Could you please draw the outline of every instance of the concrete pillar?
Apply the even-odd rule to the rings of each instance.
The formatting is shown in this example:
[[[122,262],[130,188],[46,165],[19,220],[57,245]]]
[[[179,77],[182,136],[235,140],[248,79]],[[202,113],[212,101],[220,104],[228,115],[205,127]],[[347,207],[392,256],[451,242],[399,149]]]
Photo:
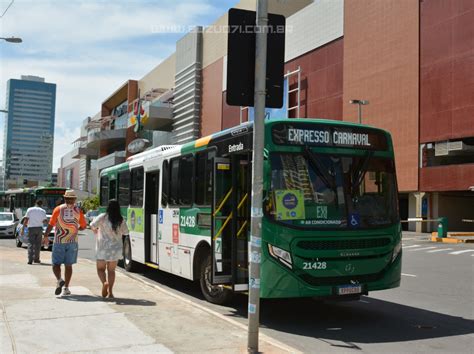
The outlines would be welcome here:
[[[421,218],[422,216],[422,200],[425,194],[424,192],[416,192],[414,194],[416,202],[415,208],[416,212],[416,216],[417,218]],[[416,222],[416,232],[423,232],[423,223],[421,222]]]

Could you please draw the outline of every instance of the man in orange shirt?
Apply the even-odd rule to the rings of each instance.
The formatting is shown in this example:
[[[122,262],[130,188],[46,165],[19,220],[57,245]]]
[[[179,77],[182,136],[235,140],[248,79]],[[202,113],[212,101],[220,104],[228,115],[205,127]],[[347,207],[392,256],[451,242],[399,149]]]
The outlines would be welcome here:
[[[78,231],[86,228],[86,220],[80,208],[75,206],[77,196],[73,190],[67,190],[64,195],[65,203],[57,206],[54,210],[48,226],[43,235],[43,242],[46,246],[49,243],[48,236],[53,226],[56,226],[52,252],[52,264],[53,272],[57,280],[55,295],[70,295],[69,285],[72,275],[72,265],[77,262],[78,246]],[[65,264],[65,281],[61,276],[61,264]]]

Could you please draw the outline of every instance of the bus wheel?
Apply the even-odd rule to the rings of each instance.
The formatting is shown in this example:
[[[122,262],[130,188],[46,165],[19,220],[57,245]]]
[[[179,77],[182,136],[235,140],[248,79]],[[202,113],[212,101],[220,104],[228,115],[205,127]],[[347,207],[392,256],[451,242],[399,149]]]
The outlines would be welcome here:
[[[200,278],[200,286],[202,293],[207,301],[215,304],[222,305],[226,303],[231,299],[232,295],[232,291],[223,287],[219,285],[213,285],[211,281],[212,274],[211,261],[211,257],[209,254],[203,261],[201,265]]]
[[[126,271],[131,272],[132,272],[136,269],[135,263],[132,259],[132,255],[130,239],[129,237],[125,237],[123,244],[123,265]]]

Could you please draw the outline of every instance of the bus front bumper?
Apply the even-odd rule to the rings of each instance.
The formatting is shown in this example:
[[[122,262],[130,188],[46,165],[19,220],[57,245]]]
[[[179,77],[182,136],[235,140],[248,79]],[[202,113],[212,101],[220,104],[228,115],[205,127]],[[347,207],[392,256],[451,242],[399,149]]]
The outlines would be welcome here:
[[[316,286],[309,284],[289,270],[269,257],[263,257],[261,265],[261,281],[260,296],[263,298],[281,298],[304,297],[332,297],[337,296],[337,286],[350,285],[343,282],[336,285],[318,285]],[[361,294],[365,294],[370,291],[394,288],[400,286],[401,273],[402,251],[396,259],[385,267],[383,271],[378,274],[371,274],[367,275],[367,282],[360,282],[362,290]]]

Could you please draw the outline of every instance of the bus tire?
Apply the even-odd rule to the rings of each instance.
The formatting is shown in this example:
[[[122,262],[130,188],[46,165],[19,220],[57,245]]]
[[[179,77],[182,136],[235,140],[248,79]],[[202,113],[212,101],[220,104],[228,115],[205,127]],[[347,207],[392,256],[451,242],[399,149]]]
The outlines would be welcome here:
[[[135,271],[137,267],[135,262],[133,261],[132,256],[131,244],[130,239],[129,237],[125,237],[123,243],[123,265],[124,269],[128,272],[133,272]]]
[[[211,256],[207,255],[203,260],[201,264],[200,277],[200,285],[201,291],[206,300],[211,303],[215,304],[222,305],[230,301],[233,295],[232,291],[221,286],[216,285],[212,285],[211,280],[212,269],[211,266]]]

